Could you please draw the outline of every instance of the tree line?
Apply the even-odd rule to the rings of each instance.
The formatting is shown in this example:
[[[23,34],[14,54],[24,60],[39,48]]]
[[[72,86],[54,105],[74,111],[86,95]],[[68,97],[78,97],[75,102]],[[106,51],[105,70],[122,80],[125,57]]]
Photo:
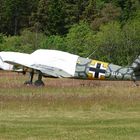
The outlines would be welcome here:
[[[0,51],[15,51],[26,52],[30,53],[39,48],[52,49],[57,49],[70,52],[84,57],[88,57],[101,60],[119,64],[120,65],[125,65],[130,64],[135,57],[140,54],[140,0],[21,0],[0,0],[1,5],[0,6]]]

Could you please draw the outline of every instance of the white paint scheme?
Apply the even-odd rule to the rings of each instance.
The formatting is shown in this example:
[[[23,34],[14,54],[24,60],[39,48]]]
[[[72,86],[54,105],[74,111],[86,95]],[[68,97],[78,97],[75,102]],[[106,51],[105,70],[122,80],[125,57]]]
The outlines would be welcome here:
[[[12,65],[12,66],[17,64],[22,65],[26,64],[27,61],[28,63],[27,59],[29,58],[26,58],[30,55],[28,54],[16,52],[0,52],[0,56],[3,61],[4,62],[10,64],[8,65]],[[24,61],[25,59],[25,63]]]
[[[36,51],[31,54],[20,53],[16,52],[0,52],[0,56],[4,62],[6,62],[10,64],[20,64],[18,65],[24,66],[38,70],[43,71],[41,72],[45,73],[44,68],[43,70],[41,66],[43,66],[47,69],[52,69],[53,72],[55,68],[58,69],[62,70],[67,73],[71,76],[74,76],[77,60],[79,56],[78,55],[74,55],[69,53],[55,50],[49,50],[41,49]],[[46,73],[47,75],[47,70]]]
[[[13,65],[3,62],[3,61],[0,56],[0,69],[9,71],[13,70]]]
[[[66,72],[72,76],[74,76],[77,60],[79,56],[75,55],[65,52],[54,50],[46,50],[40,49],[42,50],[38,50],[32,53],[31,56],[34,60],[37,60],[33,62],[35,63],[33,64],[40,64],[45,65],[51,68],[51,67],[60,69]]]

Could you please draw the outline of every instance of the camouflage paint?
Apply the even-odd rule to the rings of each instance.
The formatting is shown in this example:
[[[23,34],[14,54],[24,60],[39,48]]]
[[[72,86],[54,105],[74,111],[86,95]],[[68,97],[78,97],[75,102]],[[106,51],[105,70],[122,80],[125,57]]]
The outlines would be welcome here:
[[[131,65],[127,67],[123,67],[109,63],[104,62],[96,60],[93,60],[85,58],[79,57],[77,63],[76,67],[75,76],[76,78],[80,78],[94,80],[135,80],[140,80],[140,55]]]

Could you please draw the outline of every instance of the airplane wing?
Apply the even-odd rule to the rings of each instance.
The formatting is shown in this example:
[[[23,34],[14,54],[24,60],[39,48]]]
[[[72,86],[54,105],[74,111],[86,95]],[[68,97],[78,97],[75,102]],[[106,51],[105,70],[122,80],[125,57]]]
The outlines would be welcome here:
[[[71,54],[64,52],[53,50],[41,50],[43,49],[35,51],[31,54],[22,53],[14,52],[0,52],[0,56],[4,62],[14,65],[17,65],[25,67],[39,71],[41,71],[44,75],[56,77],[73,77],[75,72],[76,63],[79,56]]]
[[[14,65],[15,66],[19,65],[20,66],[24,66],[27,64],[23,61],[25,58],[25,61],[27,61],[26,58],[30,55],[29,54],[14,52],[0,52],[1,63],[13,66],[13,68],[10,70],[14,70]],[[22,65],[21,64],[22,62]]]
[[[13,70],[13,65],[9,64],[4,62],[0,56],[0,70],[5,70],[9,71]]]
[[[45,50],[41,49],[36,51],[31,54],[31,58],[32,58],[36,61],[34,61],[31,66],[34,67],[39,68],[41,72],[47,74],[52,75],[56,77],[73,77],[75,73],[76,64],[79,56],[75,55],[65,52],[54,50]]]

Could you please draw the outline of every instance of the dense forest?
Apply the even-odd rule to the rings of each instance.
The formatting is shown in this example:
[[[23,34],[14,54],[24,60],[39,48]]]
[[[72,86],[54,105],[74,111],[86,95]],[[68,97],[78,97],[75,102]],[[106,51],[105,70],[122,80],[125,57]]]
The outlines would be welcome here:
[[[136,56],[140,55],[140,0],[0,0],[0,51],[16,51],[30,53],[37,49],[41,48],[46,49],[54,49],[66,51],[72,53],[77,54],[83,57],[87,57],[97,59],[104,61],[110,62],[121,65],[126,65],[131,64],[133,60]]]

